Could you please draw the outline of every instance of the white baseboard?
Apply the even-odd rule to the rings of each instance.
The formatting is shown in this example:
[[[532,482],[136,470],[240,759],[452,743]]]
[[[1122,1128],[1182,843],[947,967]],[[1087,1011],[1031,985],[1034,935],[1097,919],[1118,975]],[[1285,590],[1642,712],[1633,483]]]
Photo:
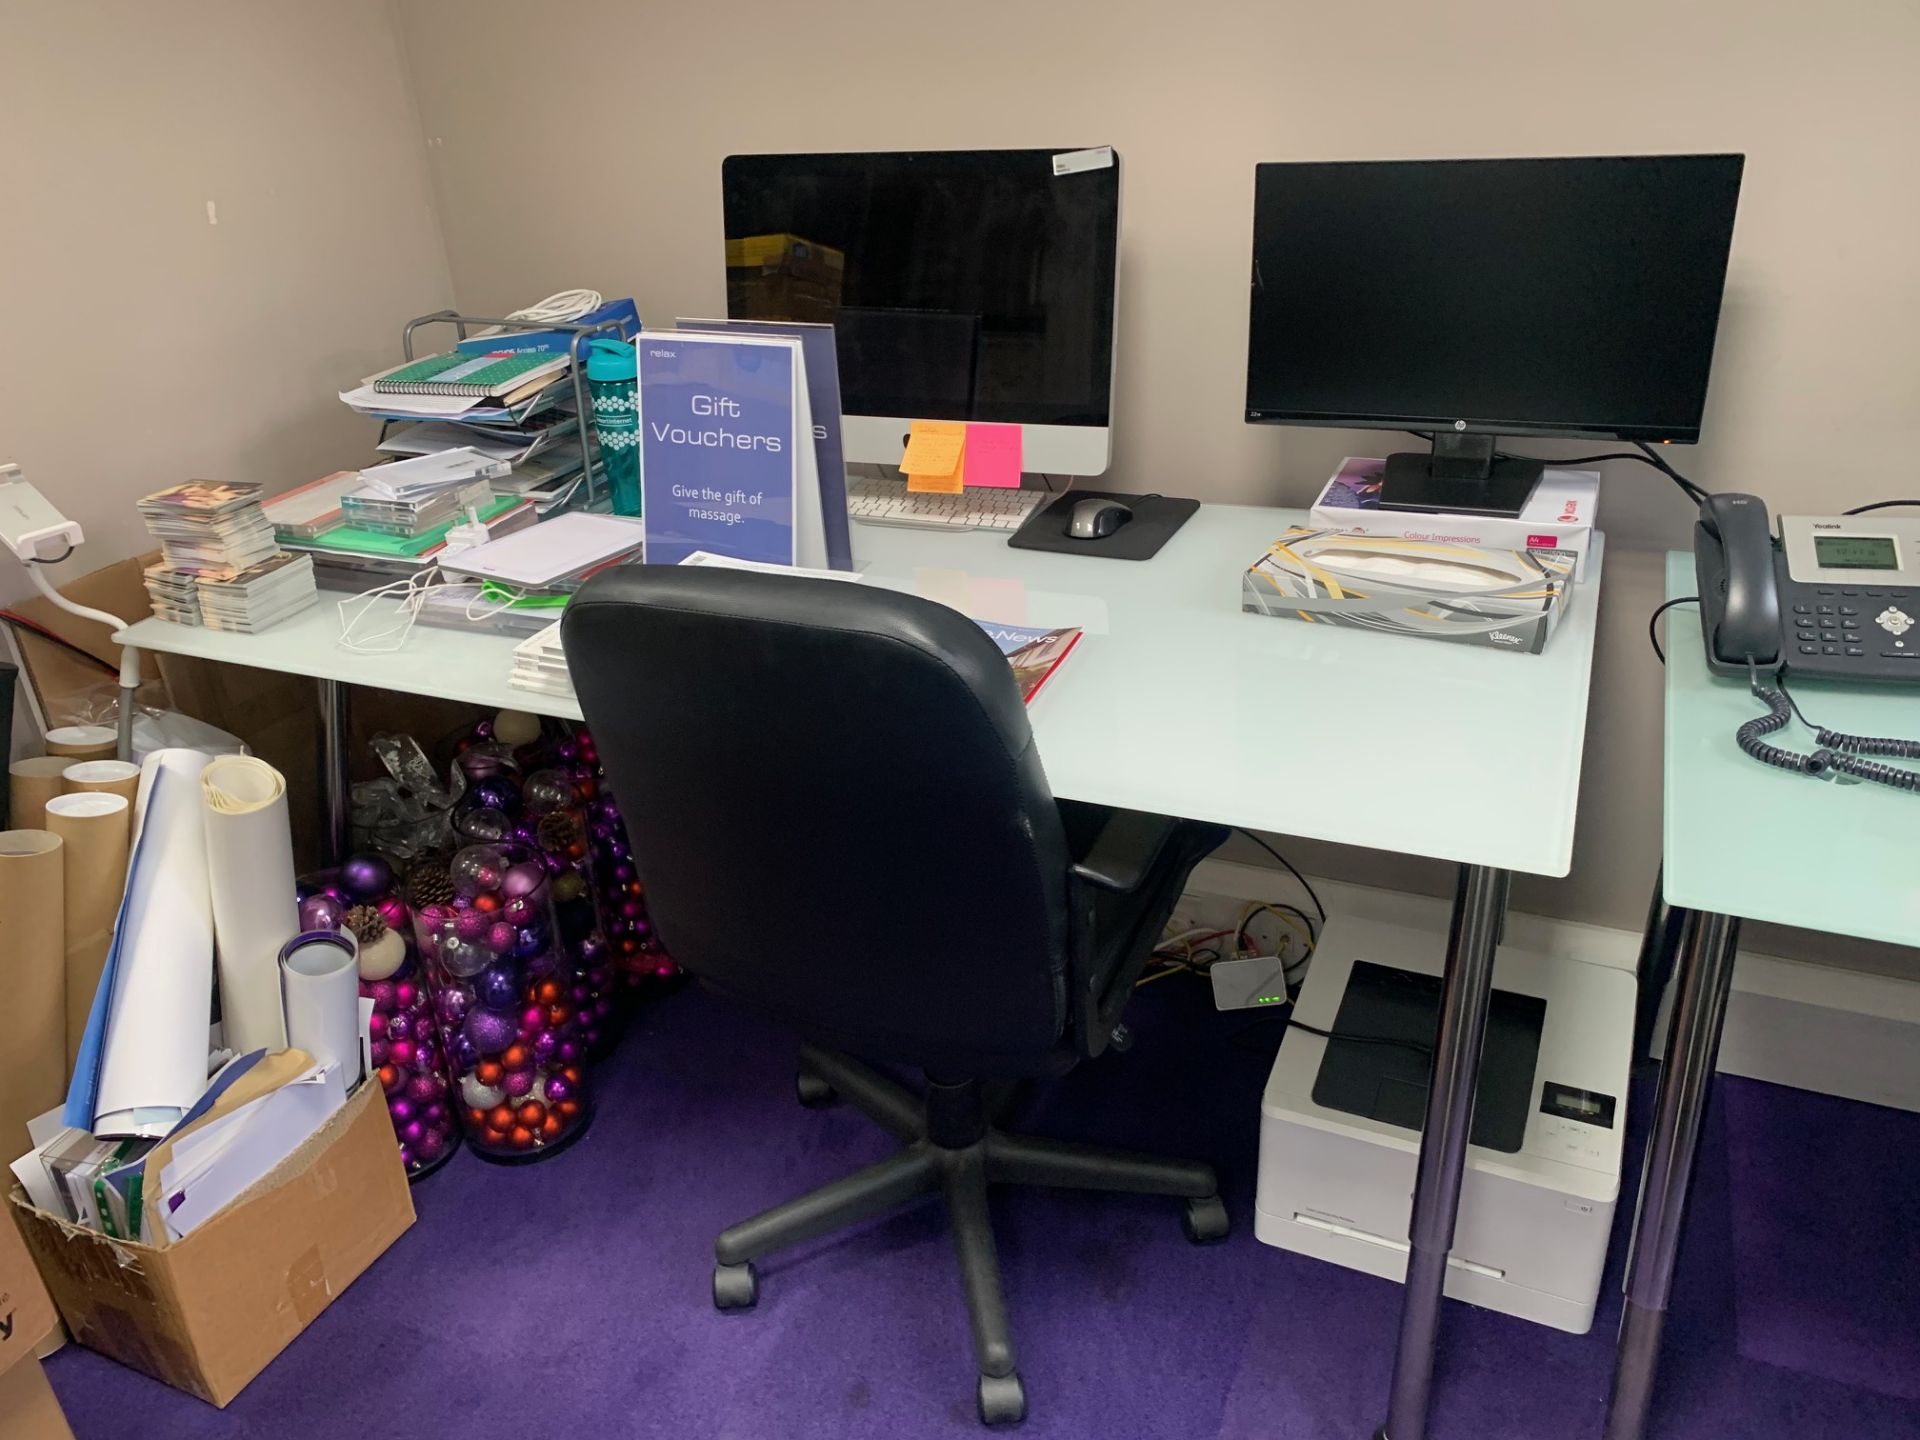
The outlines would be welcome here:
[[[1738,958],[1718,1065],[1721,1072],[1916,1112],[1920,1107],[1920,982],[1744,952]],[[1308,909],[1294,880],[1270,868],[1209,859],[1196,868],[1178,914],[1193,923],[1234,923],[1240,907],[1250,900],[1279,900]],[[1508,917],[1508,937],[1520,946],[1631,970],[1637,962],[1641,936],[1632,932],[1515,912]],[[1430,930],[1444,946],[1450,908],[1447,900],[1314,877],[1310,880],[1335,922],[1342,913],[1359,913],[1384,922]],[[1654,1040],[1657,1054],[1665,1037],[1665,1003]]]

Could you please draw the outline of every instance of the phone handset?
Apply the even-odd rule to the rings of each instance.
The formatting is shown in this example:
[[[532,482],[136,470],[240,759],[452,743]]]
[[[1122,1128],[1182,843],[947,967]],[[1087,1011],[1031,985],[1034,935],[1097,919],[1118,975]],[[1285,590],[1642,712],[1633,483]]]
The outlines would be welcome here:
[[[1776,671],[1782,663],[1782,624],[1771,523],[1763,500],[1739,492],[1710,495],[1700,507],[1698,556],[1704,636],[1710,664],[1715,668]]]

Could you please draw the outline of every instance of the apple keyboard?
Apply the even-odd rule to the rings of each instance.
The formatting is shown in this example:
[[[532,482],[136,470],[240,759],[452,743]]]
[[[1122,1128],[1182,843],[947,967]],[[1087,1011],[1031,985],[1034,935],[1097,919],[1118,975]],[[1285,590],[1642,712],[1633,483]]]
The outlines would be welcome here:
[[[909,491],[904,482],[849,476],[847,484],[848,513],[852,520],[868,524],[959,530],[1017,530],[1047,496],[1043,491],[1008,488],[971,489],[952,494]]]

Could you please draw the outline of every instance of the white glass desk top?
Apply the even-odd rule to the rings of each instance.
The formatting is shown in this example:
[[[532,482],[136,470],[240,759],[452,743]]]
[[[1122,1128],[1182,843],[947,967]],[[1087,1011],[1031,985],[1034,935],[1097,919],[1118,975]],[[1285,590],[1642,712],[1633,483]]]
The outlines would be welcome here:
[[[1014,549],[992,531],[941,535],[901,528],[854,526],[855,560],[869,582],[925,593],[981,618],[1046,626],[1080,624],[1087,633],[1028,711],[1049,782],[1063,797],[1529,873],[1563,876],[1570,867],[1604,545],[1597,542],[1571,608],[1542,655],[1532,656],[1241,613],[1240,575],[1287,525],[1305,522],[1300,511],[1205,504],[1152,561],[1132,562]]]
[[[1745,680],[1713,676],[1705,665],[1699,608],[1689,605],[1669,610],[1666,625],[1664,894],[1670,905],[1910,946],[1920,945],[1920,796],[1877,785],[1814,779],[1765,766],[1738,751],[1733,734],[1742,723],[1765,713]],[[1920,739],[1920,687],[1789,680],[1793,695],[1812,722],[1851,733]],[[1678,550],[1666,556],[1667,598],[1697,594],[1693,554]],[[1812,734],[1796,724],[1770,740],[1803,752],[1815,748]]]
[[[925,594],[981,618],[1046,626],[1080,624],[1088,633],[1029,709],[1049,783],[1061,797],[1530,873],[1563,876],[1570,866],[1604,544],[1597,543],[1570,610],[1542,655],[1528,656],[1241,613],[1240,574],[1301,511],[1206,505],[1152,561],[1130,562],[1010,549],[1003,534],[854,526],[855,562],[869,582]],[[256,637],[143,620],[114,638],[144,648],[413,693],[579,719],[577,703],[510,687],[511,639],[418,627],[400,652],[365,656],[338,648],[337,596],[323,591],[319,605]]]

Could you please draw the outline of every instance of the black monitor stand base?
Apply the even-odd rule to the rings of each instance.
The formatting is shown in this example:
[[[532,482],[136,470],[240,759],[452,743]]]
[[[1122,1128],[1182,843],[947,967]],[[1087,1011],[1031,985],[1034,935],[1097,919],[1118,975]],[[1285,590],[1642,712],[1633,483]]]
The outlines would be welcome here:
[[[1383,474],[1379,507],[1390,510],[1515,517],[1524,509],[1544,471],[1545,461],[1516,458],[1496,458],[1493,453],[1494,436],[1436,433],[1432,453],[1404,452],[1388,455]]]

